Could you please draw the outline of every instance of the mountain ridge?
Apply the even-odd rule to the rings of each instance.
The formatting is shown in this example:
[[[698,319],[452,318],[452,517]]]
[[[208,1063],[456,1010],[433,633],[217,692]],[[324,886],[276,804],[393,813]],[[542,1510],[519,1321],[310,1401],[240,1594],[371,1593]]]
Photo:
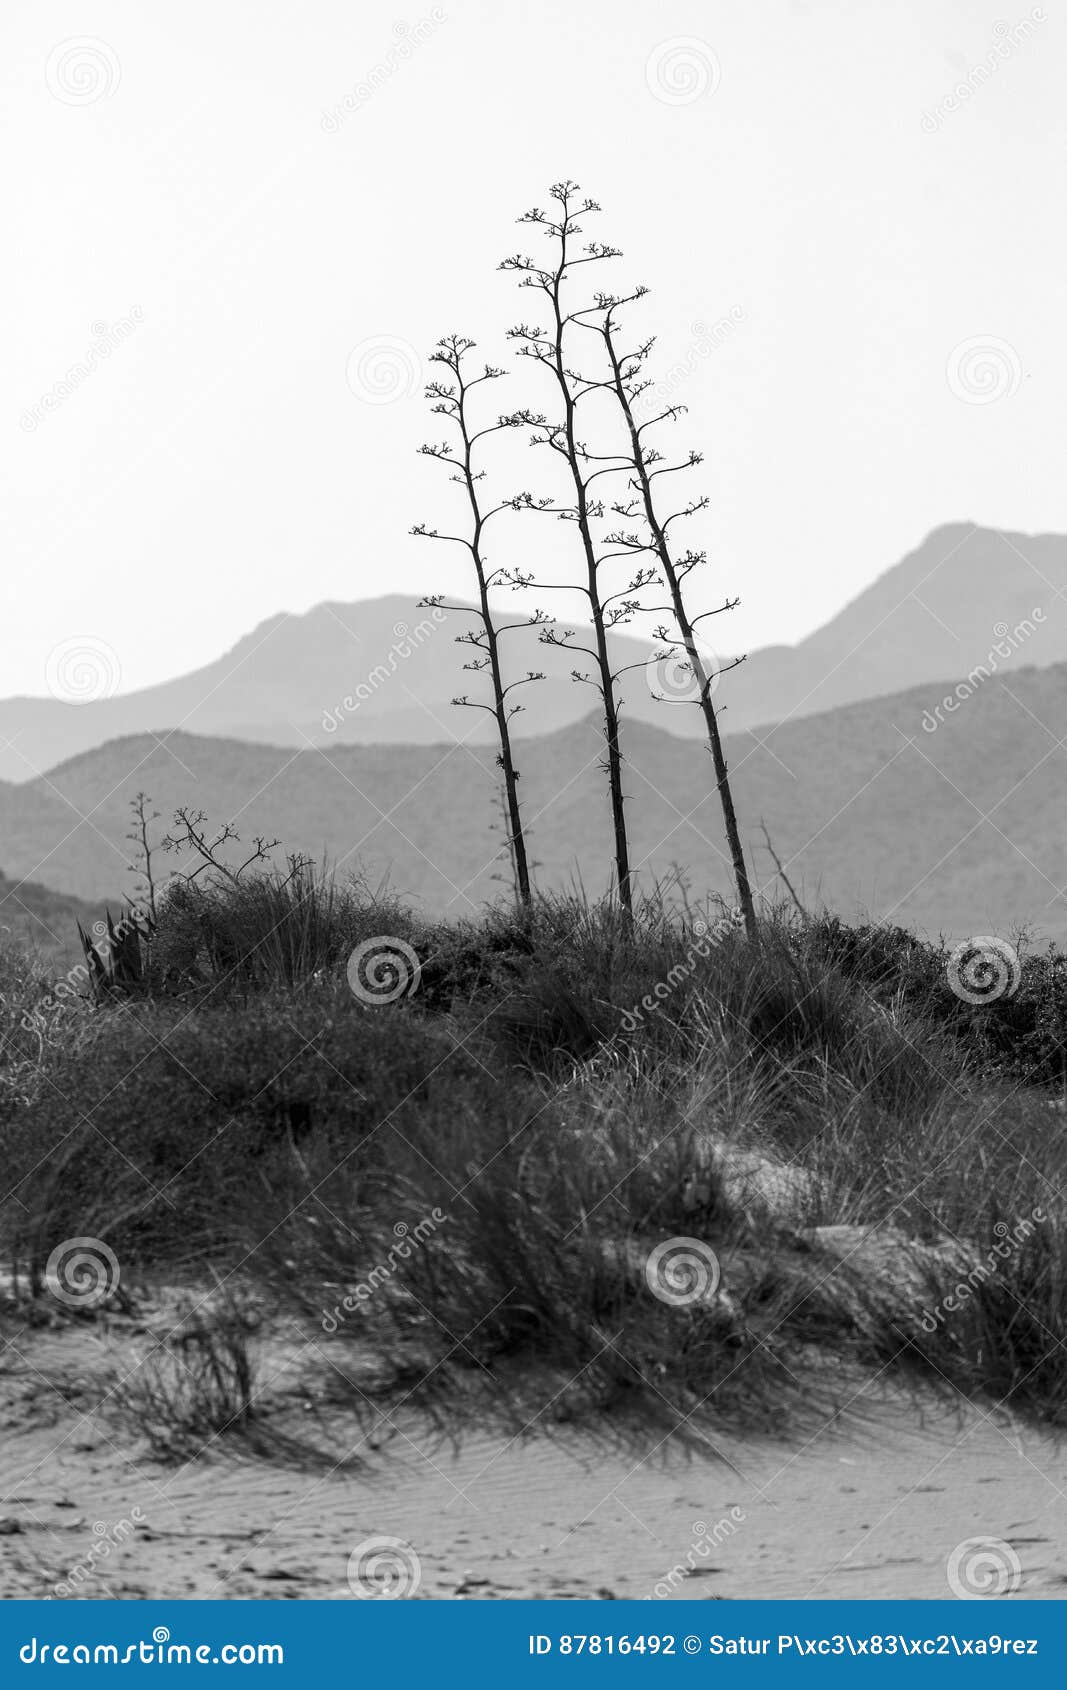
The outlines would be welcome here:
[[[1044,937],[1067,939],[1067,869],[1060,839],[1067,781],[1067,669],[1067,663],[986,678],[939,724],[930,710],[952,685],[944,679],[725,740],[748,856],[758,882],[781,893],[759,829],[762,821],[802,898],[952,936],[998,931],[1029,920]],[[140,788],[149,793],[165,827],[178,803],[204,809],[213,824],[234,820],[246,840],[259,834],[377,882],[385,875],[398,893],[435,913],[468,914],[506,889],[505,842],[498,826],[499,774],[492,745],[268,747],[179,732],[163,740],[144,734],[83,753],[43,780],[0,788],[4,823],[0,862],[8,874],[87,899],[120,898],[128,891],[128,802]],[[632,856],[645,889],[681,864],[696,897],[713,891],[733,900],[729,866],[709,760],[702,745],[632,722],[624,739]],[[521,745],[519,762],[535,881],[546,891],[582,882],[594,896],[610,884],[610,816],[598,766],[603,744],[594,716]]]
[[[435,614],[403,594],[349,603],[331,599],[298,614],[280,612],[263,620],[208,666],[147,688],[81,703],[27,696],[0,701],[0,779],[30,781],[83,752],[130,733],[187,731],[246,742],[299,747],[318,744],[428,744],[443,740],[490,744],[495,727],[485,713],[452,708],[452,696],[474,686],[451,639],[468,624],[468,612]],[[960,678],[988,656],[1000,625],[1014,630],[1042,609],[1043,619],[998,666],[1067,661],[1067,624],[1051,614],[1061,592],[1067,592],[1067,536],[986,529],[968,522],[942,525],[798,644],[761,647],[721,681],[717,697],[731,731],[758,728],[900,690],[901,683]],[[509,636],[509,673],[547,666],[551,677],[518,696],[527,707],[513,722],[520,739],[550,734],[581,719],[587,704],[566,675],[567,659],[538,645],[535,629]],[[671,691],[672,676],[642,670],[656,645],[629,632],[613,636],[619,663],[639,665],[621,683],[625,716],[683,738],[700,736],[699,711],[657,703],[653,691]],[[85,668],[70,683],[110,685],[118,659],[91,639],[84,643]],[[516,618],[521,612],[505,603],[502,613]]]

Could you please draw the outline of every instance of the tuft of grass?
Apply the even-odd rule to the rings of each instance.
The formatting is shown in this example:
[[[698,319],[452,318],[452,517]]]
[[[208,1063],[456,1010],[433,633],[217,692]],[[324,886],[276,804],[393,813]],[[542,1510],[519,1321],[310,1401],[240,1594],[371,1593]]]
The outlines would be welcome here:
[[[201,1455],[220,1438],[252,1433],[256,1419],[256,1360],[249,1341],[253,1325],[246,1313],[232,1300],[224,1307],[193,1311],[130,1372],[117,1383],[107,1397],[109,1412],[146,1442],[156,1459],[183,1462]]]
[[[54,1060],[79,1045],[89,1028],[88,1004],[76,983],[51,980],[45,961],[35,953],[0,940],[0,1125],[31,1104]]]
[[[272,869],[243,879],[173,880],[160,897],[152,948],[152,978],[157,993],[210,993],[217,996],[281,986],[291,987],[342,964],[358,941],[374,933],[406,933],[412,924],[393,899],[368,897],[359,882],[339,883],[324,868],[293,858],[286,870]]]

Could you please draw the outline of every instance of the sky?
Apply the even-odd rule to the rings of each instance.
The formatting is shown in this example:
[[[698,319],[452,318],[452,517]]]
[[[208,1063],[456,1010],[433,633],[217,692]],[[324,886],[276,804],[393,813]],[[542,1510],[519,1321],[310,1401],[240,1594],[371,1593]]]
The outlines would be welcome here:
[[[510,371],[507,404],[537,403],[504,333],[530,310],[498,259],[532,243],[514,220],[560,177],[574,177],[605,208],[592,233],[624,248],[623,278],[649,286],[641,327],[658,336],[651,369],[689,409],[680,439],[704,452],[706,602],[739,594],[728,643],[734,650],[802,639],[941,523],[965,520],[1032,531],[1067,529],[1062,417],[1067,371],[1061,292],[1065,240],[1057,170],[1066,132],[1067,19],[1059,7],[994,11],[975,0],[767,0],[761,4],[445,0],[441,6],[186,0],[179,12],[130,0],[8,2],[2,16],[5,402],[2,494],[8,561],[0,579],[0,695],[48,693],[49,658],[65,640],[106,640],[127,691],[208,663],[269,615],[397,591],[469,593],[462,554],[409,536],[414,521],[439,522],[450,492],[416,445],[438,435],[421,394],[436,337],[457,329]],[[517,440],[502,476],[534,486],[539,469]],[[516,536],[519,561],[540,562],[554,535]]]

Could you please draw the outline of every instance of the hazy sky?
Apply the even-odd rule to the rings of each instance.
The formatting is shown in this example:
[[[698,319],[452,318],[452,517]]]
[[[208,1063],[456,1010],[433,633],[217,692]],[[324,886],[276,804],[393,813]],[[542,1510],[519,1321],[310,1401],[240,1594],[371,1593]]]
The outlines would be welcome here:
[[[560,175],[575,176],[606,210],[597,231],[626,249],[624,275],[648,283],[659,370],[686,368],[674,394],[692,408],[686,438],[707,452],[709,589],[741,593],[730,646],[799,639],[941,522],[963,519],[1026,529],[1065,529],[1062,181],[1067,30],[1062,6],[995,11],[976,0],[735,0],[732,4],[447,0],[440,6],[187,0],[178,11],[138,0],[8,1],[3,14],[5,387],[3,632],[0,694],[46,692],[49,653],[75,635],[104,638],[119,656],[124,691],[207,662],[269,614],[392,591],[463,587],[462,558],[406,536],[411,521],[441,517],[439,470],[412,452],[427,431],[416,356],[454,327],[510,363],[501,335],[525,305],[496,261],[522,244],[513,219]],[[537,466],[521,457],[512,481],[531,485]],[[508,403],[531,400],[517,368]]]

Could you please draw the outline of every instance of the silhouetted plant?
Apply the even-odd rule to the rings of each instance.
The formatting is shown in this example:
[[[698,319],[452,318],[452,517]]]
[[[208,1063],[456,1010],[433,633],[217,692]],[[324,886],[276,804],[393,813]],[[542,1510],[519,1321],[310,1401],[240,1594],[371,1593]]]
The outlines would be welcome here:
[[[579,428],[579,405],[604,387],[603,379],[577,369],[572,356],[573,329],[587,305],[572,308],[569,295],[575,269],[618,257],[618,250],[595,241],[578,250],[581,218],[600,209],[592,199],[580,198],[577,184],[567,181],[554,184],[549,193],[560,209],[554,217],[535,206],[517,221],[540,228],[553,244],[554,254],[547,264],[520,253],[505,258],[500,268],[520,275],[520,286],[543,293],[550,318],[549,328],[523,322],[510,329],[509,336],[518,343],[519,354],[545,366],[556,389],[560,410],[555,419],[527,407],[511,414],[510,424],[530,427],[533,443],[550,449],[562,459],[573,490],[573,503],[563,504],[539,497],[531,507],[576,525],[585,575],[581,584],[537,581],[522,571],[509,571],[513,586],[582,593],[589,606],[593,646],[580,645],[574,630],[559,630],[542,615],[542,641],[584,656],[594,667],[591,675],[575,667],[573,679],[595,686],[602,703],[618,894],[625,921],[632,921],[633,890],[625,814],[617,684],[623,671],[614,669],[608,641],[609,631],[630,621],[640,602],[635,596],[655,575],[643,566],[620,589],[605,581],[602,571],[620,556],[618,549],[606,549],[593,530],[604,514],[604,504],[592,485],[618,465],[618,453],[590,451]]]
[[[147,926],[153,927],[157,918],[157,884],[153,861],[156,849],[150,835],[150,823],[159,819],[160,812],[154,810],[149,814],[148,807],[151,801],[143,790],[138,792],[130,802],[132,825],[125,837],[134,845],[135,859],[127,865],[128,871],[140,877],[135,902],[143,910]]]
[[[666,648],[657,655],[664,660],[679,652],[693,679],[696,697],[677,701],[697,704],[703,714],[739,902],[749,937],[757,936],[756,914],[712,691],[717,677],[742,659],[718,667],[701,651],[696,630],[705,619],[737,606],[734,598],[711,610],[694,611],[686,599],[690,575],[706,561],[706,552],[675,548],[671,526],[706,509],[708,500],[702,496],[664,513],[659,496],[661,478],[698,466],[702,455],[692,451],[673,463],[643,437],[651,428],[684,415],[684,406],[669,405],[658,415],[639,421],[634,408],[651,384],[644,371],[654,340],[629,348],[620,341],[619,310],[642,299],[648,290],[640,286],[626,296],[595,289],[585,303],[572,304],[568,283],[575,268],[620,258],[620,249],[595,240],[575,251],[581,218],[600,209],[569,180],[550,189],[560,211],[552,218],[536,207],[519,220],[545,229],[557,251],[552,267],[520,254],[506,259],[503,268],[520,273],[522,285],[544,293],[553,318],[549,329],[523,323],[511,331],[523,354],[544,364],[552,373],[563,405],[563,419],[551,422],[534,410],[515,413],[511,421],[531,426],[535,443],[549,446],[565,460],[575,492],[575,503],[561,508],[539,500],[537,504],[578,525],[586,567],[585,593],[592,618],[595,651],[575,644],[576,635],[545,626],[542,640],[580,651],[593,660],[605,714],[605,731],[620,897],[626,911],[632,904],[619,744],[619,700],[608,648],[607,630],[629,621],[641,609],[640,592],[654,583],[664,591],[668,602],[647,609],[670,617],[654,631]],[[605,515],[605,498],[592,484],[624,475],[627,492],[607,499],[610,512],[640,526],[594,535],[593,529]],[[579,406],[596,394],[608,398],[616,415],[599,413],[593,421],[599,433],[593,450],[578,425]],[[621,590],[608,591],[600,581],[605,564],[630,561],[633,573]],[[592,331],[599,369],[592,369],[570,350],[582,330]],[[531,585],[533,578],[516,574],[514,585]]]
[[[240,843],[240,835],[229,821],[213,831],[205,827],[207,817],[204,811],[181,806],[174,812],[174,833],[168,833],[161,843],[165,851],[177,852],[188,848],[197,864],[195,868],[182,871],[182,878],[190,883],[206,872],[235,884],[239,882],[243,873],[255,863],[265,862],[280,843],[279,839],[267,840],[259,835],[254,838],[252,851],[237,866],[231,866],[220,853],[228,843]]]
[[[508,822],[508,844],[518,900],[528,908],[532,894],[527,850],[518,795],[519,774],[515,766],[510,731],[511,718],[524,707],[508,700],[519,687],[544,677],[539,671],[527,671],[525,676],[505,682],[501,660],[500,636],[511,628],[528,625],[528,621],[498,624],[490,604],[489,591],[506,577],[501,566],[489,567],[484,546],[486,526],[504,511],[530,502],[521,495],[483,507],[478,488],[486,476],[478,450],[480,442],[513,425],[504,418],[475,427],[467,405],[472,389],[501,378],[505,371],[486,363],[480,375],[470,377],[463,365],[475,342],[453,334],[439,341],[431,361],[442,364],[450,373],[452,381],[432,382],[425,389],[434,413],[446,417],[458,434],[458,449],[452,441],[422,444],[419,452],[443,462],[453,470],[451,479],[464,488],[470,508],[471,528],[468,534],[444,534],[421,523],[412,528],[415,535],[465,545],[470,555],[477,579],[480,626],[457,637],[478,652],[463,667],[476,675],[487,671],[492,690],[492,705],[461,695],[452,700],[455,705],[486,710],[495,718],[499,743],[498,762],[502,770]],[[467,607],[446,603],[443,595],[428,595],[420,604],[461,611]]]
[[[657,482],[699,465],[703,455],[693,450],[673,461],[642,438],[647,430],[683,415],[687,407],[671,404],[660,414],[638,423],[634,406],[652,384],[643,371],[654,342],[651,338],[631,350],[620,347],[618,310],[644,297],[648,290],[640,286],[627,296],[601,295],[594,310],[585,320],[602,338],[611,370],[611,385],[626,426],[631,453],[625,467],[630,495],[613,503],[612,512],[628,520],[636,517],[645,524],[643,530],[618,530],[608,535],[606,541],[634,557],[651,554],[660,568],[669,603],[649,609],[667,614],[671,620],[656,627],[656,637],[668,646],[660,657],[672,657],[680,644],[697,689],[697,699],[681,699],[676,702],[698,704],[702,712],[721,805],[739,903],[750,939],[757,936],[756,914],[712,691],[717,677],[742,662],[742,657],[717,667],[702,653],[695,634],[700,622],[737,606],[738,599],[729,599],[712,610],[694,613],[687,602],[686,591],[691,574],[706,562],[706,551],[688,548],[678,552],[668,531],[677,520],[692,517],[708,507],[705,495],[663,514],[657,500]]]

